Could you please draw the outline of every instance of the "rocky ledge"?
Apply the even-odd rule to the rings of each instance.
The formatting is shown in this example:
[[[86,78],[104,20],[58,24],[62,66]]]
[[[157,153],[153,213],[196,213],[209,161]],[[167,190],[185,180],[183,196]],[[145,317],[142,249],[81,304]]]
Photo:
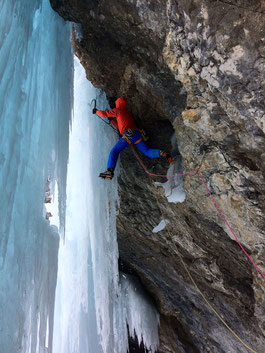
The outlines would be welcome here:
[[[87,76],[92,83],[106,92],[111,102],[117,96],[125,95],[129,101],[129,108],[140,126],[145,127],[150,137],[148,144],[170,150],[172,139],[177,141],[176,153],[184,171],[195,170],[201,164],[200,173],[234,233],[263,273],[265,273],[265,222],[264,218],[265,204],[265,98],[265,4],[263,0],[90,0],[50,0],[53,7],[65,19],[82,24],[82,39],[73,39],[74,49],[86,70]],[[186,198],[183,203],[169,203],[161,187],[155,187],[152,180],[144,172],[129,149],[122,154],[119,184],[120,200],[120,212],[117,222],[120,257],[122,266],[136,273],[155,301],[161,316],[159,353],[251,352],[227,329],[207,303],[212,305],[230,327],[254,351],[265,352],[265,281],[243,252],[215,206],[198,172],[185,176],[184,183]],[[166,172],[166,163],[150,160],[140,155],[147,167],[155,172]],[[170,222],[158,234],[152,231],[162,218]],[[191,282],[186,268],[195,282]]]

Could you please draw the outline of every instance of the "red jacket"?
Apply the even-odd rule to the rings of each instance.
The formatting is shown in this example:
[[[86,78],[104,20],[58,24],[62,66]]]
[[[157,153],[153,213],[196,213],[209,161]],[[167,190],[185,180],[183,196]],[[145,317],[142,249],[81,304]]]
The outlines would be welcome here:
[[[138,129],[134,121],[132,116],[128,110],[127,109],[127,105],[128,103],[126,98],[122,97],[120,97],[115,101],[116,108],[109,110],[104,111],[98,110],[97,109],[96,114],[102,117],[114,117],[116,118],[112,120],[113,125],[117,127],[121,135],[124,133],[125,129],[130,129],[134,130]]]

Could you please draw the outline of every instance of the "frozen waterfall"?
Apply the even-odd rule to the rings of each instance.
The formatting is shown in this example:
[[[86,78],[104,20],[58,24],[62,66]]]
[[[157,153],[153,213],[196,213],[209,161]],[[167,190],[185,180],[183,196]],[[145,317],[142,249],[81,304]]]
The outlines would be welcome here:
[[[66,225],[66,233],[65,244],[60,245],[59,259],[58,284],[57,288],[54,333],[54,352],[69,353],[77,352],[106,353],[126,353],[128,348],[127,327],[128,323],[132,336],[137,335],[140,342],[142,337],[148,348],[154,353],[158,343],[157,327],[158,323],[158,315],[138,283],[127,275],[123,275],[119,281],[118,264],[118,253],[115,220],[118,206],[117,185],[116,177],[110,182],[98,178],[98,174],[105,170],[109,151],[117,139],[117,136],[110,127],[102,122],[97,116],[92,114],[89,104],[96,97],[98,109],[103,109],[107,108],[107,102],[104,94],[92,86],[86,79],[85,72],[79,61],[75,58],[74,93],[74,110],[70,140],[70,148],[67,190]]]
[[[65,191],[68,154],[68,140],[69,122],[71,118],[72,94],[72,53],[70,39],[70,28],[50,7],[49,0],[0,0],[0,122],[0,187],[1,191],[0,254],[0,353],[33,352],[44,352],[45,347],[51,347],[52,341],[54,300],[57,271],[57,260],[59,237],[57,229],[50,226],[43,216],[43,209],[47,177],[58,180],[61,223],[62,233],[64,226]]]
[[[0,237],[0,353],[34,353],[38,352],[69,353],[126,353],[128,348],[127,324],[131,335],[137,334],[139,341],[143,340],[149,350],[154,353],[158,343],[158,315],[149,299],[135,280],[118,272],[118,253],[115,218],[118,211],[117,181],[107,182],[98,178],[98,173],[105,170],[109,150],[117,138],[113,131],[99,119],[91,114],[90,101],[96,97],[100,109],[108,107],[103,93],[96,89],[86,80],[84,70],[76,58],[74,66],[70,39],[71,26],[63,21],[51,8],[48,0],[2,0],[0,6],[0,113],[0,187],[2,191]],[[49,222],[45,217],[44,203],[48,177],[53,201],[53,214]]]

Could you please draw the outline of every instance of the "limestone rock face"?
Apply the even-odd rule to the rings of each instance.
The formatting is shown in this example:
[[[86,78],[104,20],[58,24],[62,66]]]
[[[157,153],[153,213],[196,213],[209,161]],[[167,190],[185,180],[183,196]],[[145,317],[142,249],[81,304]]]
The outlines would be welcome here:
[[[234,233],[260,269],[265,273],[265,196],[265,17],[265,4],[263,0],[200,0],[50,0],[54,9],[67,20],[82,24],[82,40],[73,40],[75,50],[86,70],[88,79],[96,86],[106,91],[111,102],[114,97],[125,95],[129,101],[129,108],[139,125],[145,127],[150,137],[148,144],[152,147],[170,150],[172,136],[177,142],[178,161],[185,171],[196,170],[201,163],[200,173]],[[243,252],[215,206],[198,172],[185,176],[184,183],[186,198],[183,203],[169,203],[161,187],[154,186],[153,181],[163,181],[158,178],[150,179],[139,165],[129,148],[122,153],[119,184],[120,210],[117,222],[120,257],[122,266],[134,272],[154,298],[161,315],[160,340],[159,353],[202,352],[221,353],[250,351],[227,329],[205,301],[198,289],[232,329],[256,352],[265,352],[265,281]],[[140,156],[149,170],[159,174],[166,172],[167,163]],[[163,218],[169,221],[165,228],[157,233],[151,231]],[[198,287],[191,281],[180,258],[180,254]]]

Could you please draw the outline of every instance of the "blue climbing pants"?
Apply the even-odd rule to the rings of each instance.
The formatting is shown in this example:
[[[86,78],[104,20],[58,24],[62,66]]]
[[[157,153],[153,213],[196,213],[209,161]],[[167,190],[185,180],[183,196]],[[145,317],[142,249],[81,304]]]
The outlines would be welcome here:
[[[120,138],[120,139],[112,149],[109,155],[108,164],[107,163],[107,168],[115,168],[120,152],[129,146],[129,144],[124,138]],[[143,153],[147,156],[151,158],[158,158],[160,157],[159,153],[160,149],[152,149],[148,147],[146,143],[142,140],[140,142],[136,144],[137,148]],[[141,139],[141,135],[139,131],[135,130],[130,138],[131,143],[133,144],[139,140]]]

